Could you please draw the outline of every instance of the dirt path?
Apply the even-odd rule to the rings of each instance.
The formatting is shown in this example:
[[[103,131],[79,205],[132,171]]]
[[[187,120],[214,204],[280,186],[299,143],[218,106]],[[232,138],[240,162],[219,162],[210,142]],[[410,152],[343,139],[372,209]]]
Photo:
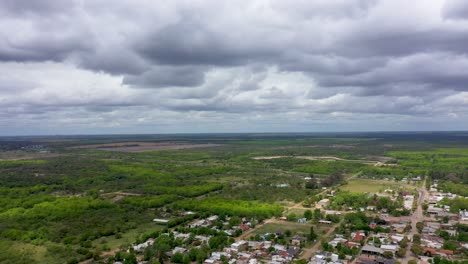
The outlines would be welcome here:
[[[265,220],[261,223],[256,225],[255,228],[250,229],[246,232],[242,233],[239,237],[235,238],[236,241],[242,240],[248,237],[254,233],[257,230],[261,227],[269,223],[278,223],[279,221],[274,218],[270,218],[270,219]]]
[[[131,196],[142,196],[142,194],[135,193],[121,192],[113,192],[109,193],[105,193],[101,195],[104,197],[110,196],[114,195],[115,196],[111,199],[109,199],[113,202],[117,202],[121,200],[126,197]]]
[[[267,160],[283,158],[292,158],[310,160],[317,161],[315,160],[328,161],[342,161],[353,162],[371,165],[374,165],[382,163],[381,161],[371,160],[357,160],[345,159],[334,156],[256,156],[258,157],[254,157],[251,159],[258,160]]]
[[[319,239],[311,248],[307,249],[305,249],[303,254],[301,257],[301,259],[303,259],[307,260],[311,258],[316,251],[320,248],[322,240],[327,238],[331,236],[335,230],[341,223],[342,222],[340,222],[331,227],[324,236]]]

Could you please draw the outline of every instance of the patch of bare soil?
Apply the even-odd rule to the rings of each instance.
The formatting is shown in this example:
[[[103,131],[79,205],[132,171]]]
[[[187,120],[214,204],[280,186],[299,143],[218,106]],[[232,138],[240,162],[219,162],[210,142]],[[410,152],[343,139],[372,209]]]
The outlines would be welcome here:
[[[360,163],[369,165],[380,166],[396,166],[394,165],[388,165],[383,162],[383,161],[392,160],[392,158],[384,157],[371,157],[376,159],[369,159],[355,160],[345,159],[333,156],[258,156],[256,157],[252,157],[252,159],[259,160],[267,160],[283,158],[292,158],[301,159],[312,160],[333,161],[344,161]]]
[[[110,151],[127,152],[142,152],[147,151],[166,150],[170,150],[189,149],[194,148],[215,147],[221,145],[215,144],[192,144],[172,142],[122,142],[118,143],[100,144],[88,145],[76,146],[70,148],[81,149],[94,149]]]
[[[3,160],[26,160],[39,159],[50,158],[60,156],[63,154],[53,153],[30,152],[22,151],[3,151],[5,152],[0,152],[0,161]]]
[[[142,195],[137,193],[119,192],[112,192],[110,193],[105,193],[101,195],[108,198],[109,198],[111,202],[115,202],[114,203],[119,201],[126,197],[131,196],[140,196]]]

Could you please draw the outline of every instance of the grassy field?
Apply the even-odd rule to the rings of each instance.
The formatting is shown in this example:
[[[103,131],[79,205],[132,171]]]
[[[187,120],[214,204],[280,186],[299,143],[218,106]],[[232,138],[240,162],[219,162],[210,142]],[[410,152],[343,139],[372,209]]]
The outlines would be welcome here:
[[[254,234],[258,234],[273,233],[277,231],[283,231],[290,230],[294,235],[294,233],[306,235],[309,234],[310,230],[311,224],[303,224],[292,222],[284,222],[280,223],[270,223],[266,224],[255,231]],[[326,232],[329,228],[329,226],[319,225],[313,227],[316,233],[320,236],[323,232],[324,230]]]
[[[122,234],[120,238],[116,238],[116,236],[102,237],[93,241],[93,244],[97,246],[105,246],[113,250],[118,248],[122,245],[126,245],[134,243],[138,237],[142,234],[157,231],[165,228],[165,225],[160,225],[153,223],[148,223],[140,226],[134,229],[132,229]]]
[[[384,191],[386,189],[391,189],[395,190],[404,189],[414,189],[418,185],[409,184],[400,182],[381,180],[359,179],[353,179],[346,184],[340,187],[340,189],[346,191],[362,193],[364,192],[375,193]]]
[[[14,263],[18,264],[41,263],[48,263],[53,264],[57,263],[62,263],[62,261],[53,257],[48,254],[47,249],[45,245],[34,245],[32,244],[14,241],[4,241],[0,240],[0,263]],[[51,242],[47,244],[52,244]]]

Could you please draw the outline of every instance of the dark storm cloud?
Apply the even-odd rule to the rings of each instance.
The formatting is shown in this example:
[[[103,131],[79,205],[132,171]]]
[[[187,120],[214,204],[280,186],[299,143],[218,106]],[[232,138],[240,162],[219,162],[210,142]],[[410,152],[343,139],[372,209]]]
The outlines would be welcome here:
[[[418,53],[449,51],[468,54],[468,46],[463,44],[468,42],[467,28],[462,29],[454,28],[434,28],[422,30],[408,28],[394,29],[385,29],[381,30],[377,24],[373,27],[369,28],[367,32],[358,32],[351,37],[345,39],[336,47],[337,53],[351,58],[355,57],[357,58],[379,56],[387,56],[391,57],[398,56],[405,56]]]
[[[58,1],[54,0],[32,0],[34,1],[26,0],[3,0],[1,6],[0,13],[11,13],[23,15],[38,14],[44,14],[48,15],[63,12],[72,9],[77,1],[71,0],[62,0]]]
[[[145,36],[134,46],[141,56],[151,59],[158,63],[173,65],[206,65],[231,66],[244,64],[266,58],[274,52],[269,51],[270,47],[266,46],[260,49],[258,47],[245,45],[241,42],[231,42],[234,40],[229,38],[229,29],[223,29],[222,33],[209,28],[209,22],[188,17],[174,24],[169,25],[156,32],[150,33],[150,36]]]
[[[54,1],[50,0],[24,1],[7,0],[0,3],[0,61],[29,62],[55,61],[60,62],[66,60],[72,53],[92,50],[94,45],[94,39],[90,29],[86,26],[75,15],[75,1]]]
[[[7,40],[0,44],[0,61],[29,62],[54,61],[63,61],[73,52],[82,50],[86,50],[90,48],[87,44],[80,42],[82,37],[76,36],[65,36],[65,39],[60,37],[58,38],[44,32],[43,36],[34,37],[26,42],[18,42],[14,43]]]
[[[139,120],[156,120],[162,112],[170,119],[180,119],[179,114],[190,113],[203,120],[205,111],[219,118],[239,114],[262,121],[282,116],[287,120],[306,119],[315,115],[352,115],[356,113],[392,115],[427,116],[436,113],[440,115],[461,116],[465,113],[468,94],[468,44],[468,5],[462,0],[442,1],[364,0],[222,1],[217,0],[195,1],[70,1],[19,1],[7,0],[0,2],[0,91],[0,112],[25,115],[37,114],[65,117],[78,108],[83,113],[97,114],[95,122],[102,118],[125,120],[129,116],[139,116]],[[138,106],[145,107],[145,113],[131,112]]]
[[[444,18],[451,19],[468,19],[468,2],[464,0],[447,0],[444,7],[442,11]]]
[[[159,66],[151,69],[152,70],[147,71],[140,75],[132,75],[126,76],[123,80],[123,84],[128,84],[132,86],[144,88],[156,88],[172,86],[181,86],[185,87],[198,86],[204,83],[204,73],[205,69],[202,67],[178,66]]]
[[[359,74],[322,76],[318,77],[319,83],[324,86],[343,86],[366,87],[372,87],[385,86],[388,90],[390,85],[405,85],[409,87],[420,85],[435,89],[442,88],[465,91],[468,91],[467,83],[468,77],[464,69],[468,68],[468,57],[463,55],[458,56],[451,54],[418,54],[409,57],[405,57],[398,59],[389,60],[387,64]]]

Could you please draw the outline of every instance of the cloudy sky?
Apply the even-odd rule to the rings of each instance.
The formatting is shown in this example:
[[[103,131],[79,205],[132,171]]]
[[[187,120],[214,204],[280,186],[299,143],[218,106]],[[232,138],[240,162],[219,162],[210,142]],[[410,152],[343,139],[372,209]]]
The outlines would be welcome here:
[[[468,130],[468,1],[462,0],[314,0],[204,1],[146,0],[2,0],[0,4],[0,135],[132,133],[253,132],[453,130]]]

